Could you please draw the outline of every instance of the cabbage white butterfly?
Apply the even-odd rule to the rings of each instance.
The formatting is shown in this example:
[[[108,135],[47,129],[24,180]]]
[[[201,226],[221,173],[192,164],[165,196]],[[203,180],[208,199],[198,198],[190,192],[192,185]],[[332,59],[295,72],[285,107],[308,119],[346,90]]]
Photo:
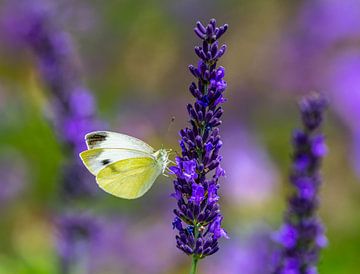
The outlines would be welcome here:
[[[150,146],[144,142],[136,138],[123,134],[106,131],[97,131],[86,134],[85,139],[88,150],[81,152],[79,155],[85,166],[96,178],[97,184],[105,191],[120,198],[131,199],[139,198],[149,190],[158,176],[164,173],[170,161],[168,159],[170,151],[163,149],[156,151]]]

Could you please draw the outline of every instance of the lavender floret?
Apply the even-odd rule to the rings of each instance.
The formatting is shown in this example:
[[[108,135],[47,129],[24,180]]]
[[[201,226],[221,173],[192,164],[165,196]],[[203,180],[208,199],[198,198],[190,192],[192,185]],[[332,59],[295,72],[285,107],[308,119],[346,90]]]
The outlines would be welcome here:
[[[220,212],[219,199],[217,192],[219,188],[219,179],[226,174],[220,164],[222,158],[219,153],[222,143],[219,133],[219,127],[222,123],[220,119],[223,113],[221,104],[226,101],[223,95],[227,85],[224,79],[225,71],[223,67],[217,67],[217,60],[225,53],[226,45],[219,47],[217,40],[226,32],[228,25],[216,27],[216,22],[213,18],[208,25],[204,26],[198,21],[194,30],[196,34],[202,41],[202,45],[195,47],[195,53],[200,59],[197,66],[190,65],[189,70],[196,79],[198,83],[192,82],[189,89],[196,101],[192,104],[188,104],[187,109],[190,119],[190,127],[180,130],[179,134],[181,138],[179,142],[182,152],[180,156],[176,157],[176,165],[169,168],[176,177],[174,184],[175,191],[172,195],[177,201],[178,208],[174,210],[175,218],[172,226],[179,232],[176,237],[177,247],[188,255],[192,255],[196,261],[210,255],[218,251],[218,239],[227,235],[221,224],[223,218]]]
[[[295,189],[294,193],[290,198],[288,202],[288,209],[285,214],[284,223],[278,232],[275,233],[274,238],[280,245],[281,249],[275,257],[273,274],[278,274],[297,273],[302,274],[317,273],[317,269],[316,265],[318,260],[320,250],[326,246],[327,240],[324,234],[324,228],[316,214],[316,210],[319,203],[318,193],[321,182],[320,169],[321,160],[325,156],[327,149],[324,137],[320,131],[323,120],[323,113],[327,105],[326,99],[317,94],[304,98],[299,105],[303,126],[303,130],[296,130],[293,135],[293,164],[290,177],[290,181]]]

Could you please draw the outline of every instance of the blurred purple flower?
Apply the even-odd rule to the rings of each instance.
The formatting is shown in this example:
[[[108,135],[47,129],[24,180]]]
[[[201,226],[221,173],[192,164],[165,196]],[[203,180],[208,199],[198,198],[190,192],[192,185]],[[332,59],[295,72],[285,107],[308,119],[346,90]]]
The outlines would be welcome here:
[[[335,110],[351,130],[353,141],[353,163],[358,174],[360,176],[359,154],[357,145],[360,130],[358,124],[360,104],[359,79],[358,74],[360,53],[358,49],[358,42],[360,38],[360,2],[356,0],[308,0],[302,2],[298,15],[286,35],[281,50],[282,61],[280,71],[277,78],[278,84],[282,85],[285,89],[298,91],[311,90],[321,90],[328,92]]]
[[[326,155],[327,153],[327,147],[325,143],[325,137],[322,135],[318,135],[320,136],[317,136],[311,140],[312,152],[315,156],[320,157],[322,157]]]
[[[279,231],[274,234],[273,239],[278,242],[282,244],[286,248],[290,249],[295,247],[297,243],[298,239],[298,229],[290,224],[284,224]]]
[[[327,74],[325,80],[326,88],[329,92],[333,107],[348,127],[352,135],[353,148],[350,154],[353,156],[353,164],[358,175],[360,178],[360,128],[359,124],[360,116],[360,79],[359,75],[360,67],[360,51],[356,50],[352,50],[338,55],[333,61],[327,70]]]
[[[286,258],[284,261],[284,266],[282,270],[281,274],[301,274],[301,266],[299,262],[296,258],[293,258],[289,257],[291,258]]]
[[[146,221],[146,229],[144,229],[145,223],[139,223],[135,220],[123,218],[120,220],[109,217],[101,224],[101,233],[96,247],[93,252],[92,262],[90,264],[95,273],[118,273],[137,274],[141,273],[156,274],[164,274],[171,273],[179,263],[178,253],[172,247],[172,241],[173,235],[164,221],[163,223],[163,218],[156,220]]]
[[[282,59],[281,70],[278,80],[285,88],[298,91],[323,89],[323,74],[328,63],[334,55],[334,51],[345,50],[350,46],[357,46],[357,42],[360,37],[360,3],[356,0],[349,0],[345,1],[339,0],[307,0],[302,3],[299,13],[284,38],[283,45],[281,48]]]
[[[197,261],[216,252],[219,248],[217,240],[221,237],[227,237],[226,232],[221,227],[222,218],[218,202],[217,190],[219,186],[219,178],[225,174],[220,165],[222,158],[219,154],[222,143],[220,138],[218,125],[221,125],[221,117],[224,109],[219,105],[225,101],[223,95],[226,85],[224,79],[224,68],[216,66],[218,59],[225,53],[226,45],[220,47],[217,40],[225,33],[228,27],[226,24],[217,28],[215,19],[211,19],[209,24],[205,27],[198,21],[194,30],[196,35],[202,40],[202,46],[195,46],[195,52],[200,59],[197,67],[190,65],[189,70],[197,80],[197,85],[194,81],[188,88],[197,101],[193,104],[188,104],[187,108],[190,118],[191,127],[180,130],[181,141],[179,141],[182,152],[180,156],[176,157],[176,166],[169,167],[176,176],[174,183],[175,192],[172,196],[177,199],[178,208],[174,210],[175,216],[174,227],[179,231],[176,237],[177,247],[188,255],[193,255],[193,266],[196,266]]]
[[[79,214],[75,213],[62,214],[57,220],[57,247],[60,258],[60,265],[61,273],[72,273],[72,270],[75,266],[80,264],[84,271],[88,271],[90,256],[91,247],[97,245],[99,237],[99,225],[94,217],[90,215],[82,213]]]
[[[325,87],[329,92],[333,106],[340,116],[353,131],[359,130],[358,118],[360,120],[360,79],[359,75],[360,65],[360,51],[356,50],[352,50],[338,55],[332,62],[326,71],[326,75],[325,82],[327,86]]]
[[[96,118],[96,107],[94,99],[90,92],[84,87],[80,75],[76,56],[69,33],[60,30],[57,26],[52,3],[45,1],[31,1],[18,0],[9,1],[4,13],[3,24],[9,36],[31,50],[35,57],[42,77],[52,96],[53,121],[59,138],[70,155],[71,163],[65,166],[64,174],[63,195],[69,198],[77,196],[83,196],[92,195],[96,190],[95,184],[89,184],[86,169],[79,165],[78,153],[86,148],[83,139],[85,134],[98,128],[101,124]],[[74,186],[68,186],[71,182]]]
[[[269,269],[271,261],[271,251],[273,250],[273,246],[270,240],[269,232],[265,230],[254,230],[256,231],[246,237],[232,237],[232,240],[225,242],[222,248],[222,252],[217,254],[210,260],[204,262],[204,273],[211,274],[239,274],[237,273],[246,274],[260,274],[269,273]]]
[[[321,183],[320,170],[321,161],[325,154],[326,150],[323,136],[320,132],[323,119],[323,113],[327,105],[326,100],[319,95],[315,94],[305,98],[299,104],[304,129],[295,131],[293,138],[293,142],[294,152],[293,157],[295,162],[299,160],[299,155],[308,159],[306,165],[294,164],[290,178],[292,183],[295,188],[295,193],[290,197],[284,223],[279,231],[275,233],[273,238],[281,245],[281,249],[274,256],[273,274],[308,273],[314,273],[318,259],[318,255],[320,251],[326,244],[326,239],[322,225],[316,214],[316,210],[319,202],[318,195],[319,187]]]
[[[272,162],[266,150],[254,140],[254,136],[250,135],[245,129],[235,129],[237,126],[229,126],[225,127],[223,136],[224,144],[223,153],[224,157],[223,166],[228,171],[226,176],[228,181],[234,184],[225,184],[223,187],[223,192],[226,197],[229,198],[232,204],[246,204],[261,203],[265,200],[270,198],[275,191],[279,177],[277,168]]]
[[[360,37],[360,2],[356,0],[318,0],[312,1],[304,1],[305,3],[302,7],[299,19],[299,24],[306,29],[307,35],[315,39],[321,40],[325,43],[331,43],[336,42],[339,40]]]
[[[302,178],[298,178],[294,181],[294,185],[298,188],[299,192],[300,193],[298,193],[301,198],[307,200],[312,200],[316,194],[316,187],[313,183],[313,178],[303,177]]]
[[[11,40],[31,50],[37,62],[41,76],[52,97],[53,122],[59,141],[63,144],[69,159],[63,167],[61,186],[61,203],[68,203],[74,199],[91,197],[96,192],[96,186],[89,178],[88,173],[80,163],[78,153],[85,149],[84,135],[100,126],[100,122],[96,118],[96,107],[94,99],[88,90],[84,87],[81,79],[76,56],[71,39],[69,34],[59,29],[56,21],[56,14],[51,1],[35,1],[15,0],[8,2],[2,22]],[[96,226],[92,217],[75,214],[60,213],[58,225],[59,236],[58,249],[60,260],[61,273],[70,273],[75,265],[82,264],[85,259],[85,269],[89,265],[87,252],[88,246],[96,237]]]

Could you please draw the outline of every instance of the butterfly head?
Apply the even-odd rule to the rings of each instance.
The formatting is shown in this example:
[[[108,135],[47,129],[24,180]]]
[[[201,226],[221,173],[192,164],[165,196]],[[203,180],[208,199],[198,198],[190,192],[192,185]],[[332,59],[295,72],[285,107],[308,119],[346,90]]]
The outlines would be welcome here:
[[[169,154],[171,150],[161,149],[160,149],[154,153],[155,158],[156,156],[157,162],[161,165],[162,171],[162,173],[164,173],[169,163],[170,163],[169,158]]]

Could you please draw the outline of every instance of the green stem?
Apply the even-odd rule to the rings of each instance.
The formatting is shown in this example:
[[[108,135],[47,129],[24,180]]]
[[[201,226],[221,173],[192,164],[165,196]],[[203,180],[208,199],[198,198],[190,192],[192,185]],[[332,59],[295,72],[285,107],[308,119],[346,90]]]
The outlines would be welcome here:
[[[198,258],[195,256],[193,256],[192,259],[192,263],[191,267],[190,274],[196,274],[197,268]]]

